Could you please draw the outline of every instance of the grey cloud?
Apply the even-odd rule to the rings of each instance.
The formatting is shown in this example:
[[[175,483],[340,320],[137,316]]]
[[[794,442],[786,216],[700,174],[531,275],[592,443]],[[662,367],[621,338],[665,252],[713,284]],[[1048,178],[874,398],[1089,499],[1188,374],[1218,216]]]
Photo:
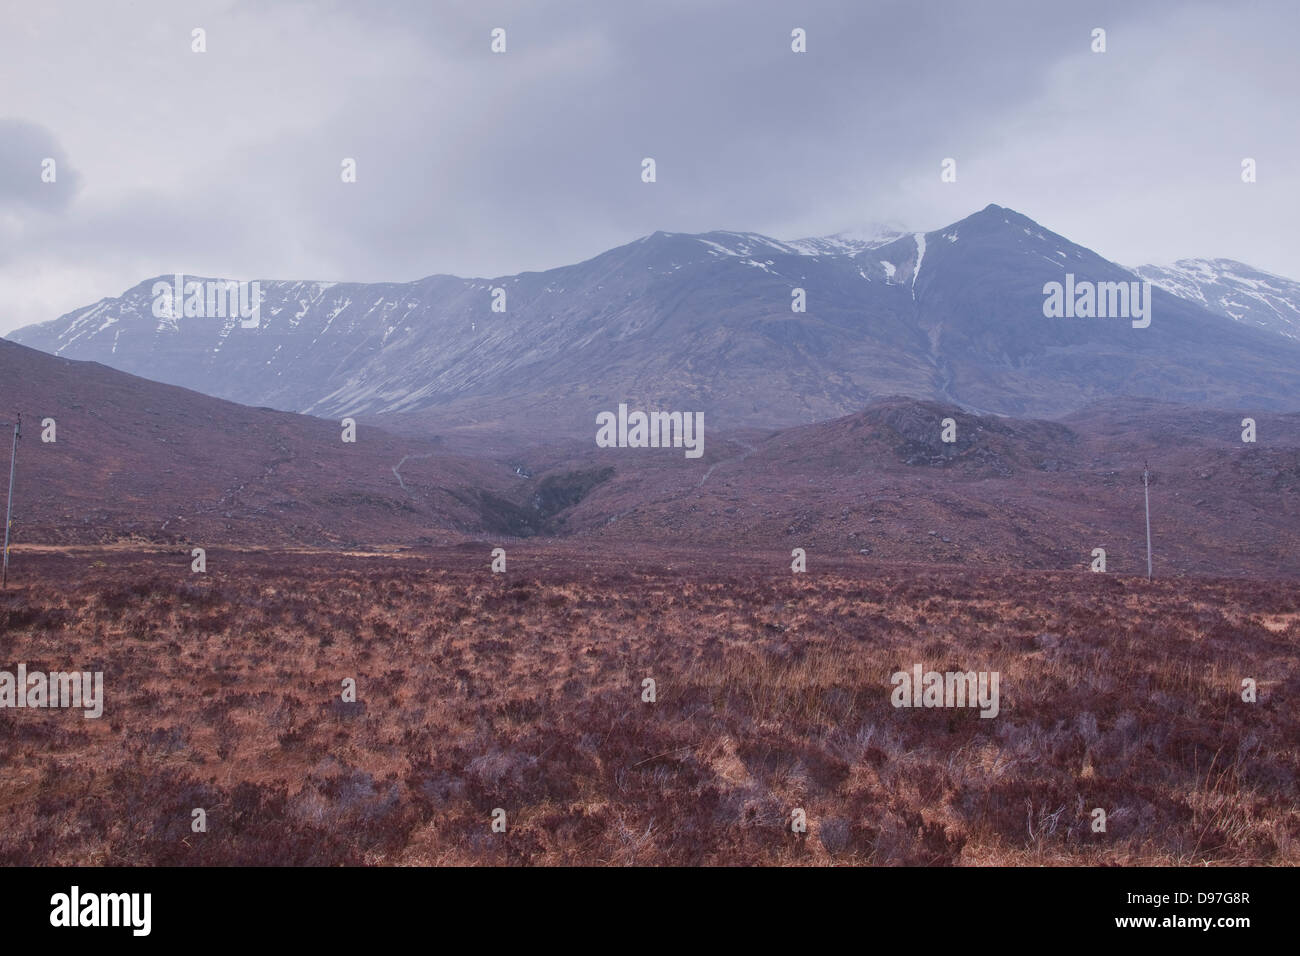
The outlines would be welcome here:
[[[755,230],[790,239],[888,220],[933,229],[993,202],[1018,209],[1107,256],[1132,263],[1196,255],[1231,256],[1274,271],[1299,274],[1300,246],[1293,229],[1300,184],[1285,172],[1300,137],[1283,119],[1300,89],[1298,73],[1277,66],[1296,43],[1300,14],[1281,0],[1254,4],[1247,18],[1232,3],[1094,2],[1083,8],[1024,0],[983,3],[676,0],[651,4],[567,3],[200,3],[182,19],[156,0],[110,16],[102,5],[73,3],[29,17],[34,27],[0,37],[0,80],[39,68],[46,90],[16,88],[10,98],[24,116],[43,117],[74,146],[86,177],[83,199],[25,230],[21,244],[0,260],[0,285],[14,306],[9,328],[52,315],[63,276],[87,262],[118,277],[101,294],[116,294],[148,275],[167,272],[353,280],[410,279],[437,272],[492,276],[572,262],[655,231]],[[16,139],[0,138],[0,203],[40,183],[12,184]],[[1269,179],[1245,194],[1232,171],[1253,149]],[[101,51],[78,46],[112,37],[122,69],[104,72]],[[188,53],[189,22],[208,28],[209,53]],[[1090,30],[1106,27],[1111,50],[1089,59]],[[788,35],[795,25],[807,29],[809,53],[791,54]],[[939,185],[939,161],[958,158],[959,183]],[[656,158],[659,182],[647,187],[638,177],[642,156]],[[489,30],[507,29],[508,53],[489,53]],[[357,158],[359,182],[339,182],[341,158]],[[91,24],[79,34],[57,29],[69,15]]]
[[[55,212],[68,206],[75,196],[80,184],[80,176],[72,167],[65,152],[51,131],[41,125],[23,120],[0,118],[0,209],[21,215],[30,211]],[[53,182],[43,181],[46,160],[53,160]]]

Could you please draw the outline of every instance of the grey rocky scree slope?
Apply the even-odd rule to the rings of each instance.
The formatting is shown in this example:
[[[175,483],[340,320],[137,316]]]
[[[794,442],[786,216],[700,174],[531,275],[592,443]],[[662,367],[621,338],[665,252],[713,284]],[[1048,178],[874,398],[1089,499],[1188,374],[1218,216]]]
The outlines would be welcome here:
[[[975,411],[1043,417],[1063,415],[1092,401],[1125,395],[1227,408],[1290,410],[1300,407],[1300,342],[1233,320],[1156,287],[1151,327],[1135,330],[1125,318],[1045,319],[1043,285],[1068,273],[1096,282],[1132,280],[1132,273],[1011,210],[993,205],[943,229],[864,242],[837,238],[783,242],[749,233],[654,234],[581,263],[544,272],[488,279],[434,276],[408,283],[263,282],[262,326],[246,330],[233,318],[157,319],[152,313],[152,278],[117,297],[13,334],[16,341],[66,357],[85,359],[243,403],[330,416],[383,416],[399,429],[427,432],[506,425],[523,432],[545,425],[551,434],[590,434],[595,413],[624,401],[658,408],[704,410],[712,427],[781,426],[833,419],[890,394],[950,402]],[[493,287],[506,289],[507,312],[491,312]],[[790,311],[795,287],[807,292],[807,313]]]

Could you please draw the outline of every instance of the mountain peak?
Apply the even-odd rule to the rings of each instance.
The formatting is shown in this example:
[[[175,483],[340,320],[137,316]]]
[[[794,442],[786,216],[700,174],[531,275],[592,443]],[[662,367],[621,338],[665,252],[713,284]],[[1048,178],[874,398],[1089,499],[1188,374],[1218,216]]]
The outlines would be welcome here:
[[[1039,224],[1027,216],[1009,207],[1005,207],[995,204],[989,204],[984,209],[972,214],[954,225],[962,223],[975,223],[1008,224],[1022,226],[1029,225],[1040,228]]]

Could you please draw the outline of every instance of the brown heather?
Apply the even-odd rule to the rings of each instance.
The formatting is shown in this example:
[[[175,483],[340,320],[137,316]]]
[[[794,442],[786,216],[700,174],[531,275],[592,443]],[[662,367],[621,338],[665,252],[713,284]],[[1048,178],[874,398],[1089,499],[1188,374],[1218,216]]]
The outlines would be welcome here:
[[[487,545],[392,555],[208,552],[208,575],[191,574],[187,553],[20,551],[22,573],[0,597],[1,668],[104,670],[105,716],[88,721],[77,711],[0,710],[0,864],[596,864],[971,865],[1004,864],[1300,864],[1300,709],[1295,708],[1300,602],[1292,583],[1237,579],[1157,582],[1079,572],[998,573],[853,564],[792,576],[787,555],[730,557],[516,545],[509,548],[509,574],[489,574]],[[1002,713],[992,720],[970,710],[893,709],[889,674],[918,663],[927,669],[1000,671]],[[1241,678],[1259,681],[1259,702],[1241,702]],[[790,833],[792,808],[807,811],[808,834]],[[207,809],[208,833],[191,833],[192,808]],[[341,702],[343,678],[356,677],[360,701]],[[494,807],[507,810],[508,832],[489,832]],[[1092,808],[1107,810],[1107,833],[1091,833]],[[657,680],[658,702],[641,702],[642,678]]]

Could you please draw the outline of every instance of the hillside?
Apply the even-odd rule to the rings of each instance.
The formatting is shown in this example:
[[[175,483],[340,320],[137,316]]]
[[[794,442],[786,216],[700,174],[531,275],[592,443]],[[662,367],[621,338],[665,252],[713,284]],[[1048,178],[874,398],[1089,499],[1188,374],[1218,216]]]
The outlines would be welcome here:
[[[339,422],[234,404],[132,376],[95,364],[54,357],[0,340],[0,410],[23,413],[15,494],[15,543],[92,543],[134,540],[181,545],[215,543],[230,545],[309,544],[343,546],[360,541],[445,541],[480,525],[479,489],[509,486],[505,470],[442,455],[434,443],[396,437],[362,425],[355,444],[344,444]],[[56,421],[55,442],[42,442],[40,422],[47,417]],[[9,433],[6,428],[4,464],[7,483]],[[392,468],[409,458],[401,471],[405,490]]]

